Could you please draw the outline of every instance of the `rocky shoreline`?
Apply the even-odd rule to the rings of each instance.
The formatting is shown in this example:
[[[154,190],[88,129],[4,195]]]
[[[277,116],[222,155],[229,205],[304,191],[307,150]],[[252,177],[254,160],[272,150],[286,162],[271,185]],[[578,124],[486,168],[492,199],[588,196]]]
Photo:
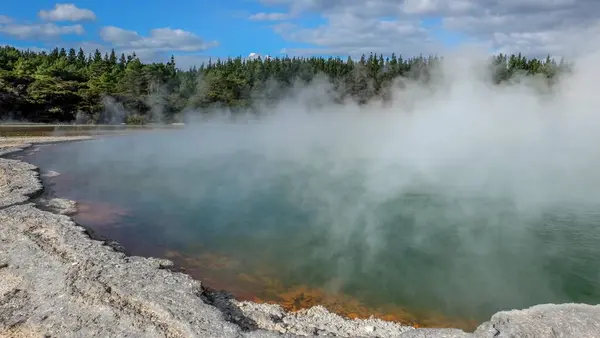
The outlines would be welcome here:
[[[283,311],[279,306],[236,301],[226,294],[205,289],[200,282],[183,273],[173,271],[171,261],[154,258],[130,257],[103,241],[91,238],[87,231],[73,222],[68,215],[76,211],[76,202],[59,199],[47,199],[42,196],[43,189],[38,168],[22,161],[0,158],[0,337],[286,337],[309,336],[378,337],[448,337],[600,337],[600,305],[569,304],[553,305],[540,305],[524,310],[503,311],[492,316],[491,320],[480,325],[473,334],[456,329],[419,329],[377,319],[348,320],[318,307],[291,313]],[[68,141],[81,138],[38,138],[20,140],[0,139],[0,156],[20,151],[33,143]]]

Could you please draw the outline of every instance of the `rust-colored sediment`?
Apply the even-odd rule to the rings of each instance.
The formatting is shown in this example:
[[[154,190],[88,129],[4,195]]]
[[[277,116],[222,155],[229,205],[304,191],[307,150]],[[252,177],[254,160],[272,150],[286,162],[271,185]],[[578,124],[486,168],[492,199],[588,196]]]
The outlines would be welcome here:
[[[120,225],[123,217],[130,215],[130,211],[111,204],[101,202],[89,201],[78,202],[78,212],[72,217],[79,223],[95,227],[112,227]]]
[[[444,328],[449,327],[460,328],[467,331],[472,331],[477,327],[477,323],[474,319],[451,318],[438,313],[417,314],[401,306],[390,304],[375,308],[366,305],[355,298],[345,294],[329,292],[322,288],[316,288],[305,285],[286,286],[279,280],[260,270],[251,273],[238,271],[240,263],[228,256],[212,252],[202,254],[197,256],[187,255],[174,251],[166,251],[164,255],[177,265],[183,267],[187,273],[203,282],[207,286],[214,289],[222,289],[232,293],[236,299],[265,303],[278,304],[288,311],[296,311],[318,305],[322,305],[330,311],[337,314],[351,319],[372,317],[417,327],[427,327]]]
[[[332,292],[325,288],[317,288],[306,285],[286,285],[280,280],[274,277],[276,275],[269,266],[259,267],[253,267],[252,272],[244,271],[240,262],[226,255],[210,251],[199,244],[190,249],[200,253],[196,255],[190,255],[170,250],[164,251],[161,255],[171,260],[178,266],[184,268],[186,273],[202,281],[207,287],[229,291],[236,299],[265,303],[278,304],[288,311],[296,311],[318,305],[322,305],[332,312],[351,319],[372,317],[417,327],[434,327],[439,328],[454,327],[469,331],[475,330],[477,321],[461,318],[452,318],[436,313],[417,313],[401,306],[390,304],[377,307],[368,306],[357,299],[345,294]],[[79,211],[73,218],[78,222],[97,228],[107,229],[117,227],[123,223],[121,219],[131,213],[127,210],[107,203],[91,201],[78,202]]]

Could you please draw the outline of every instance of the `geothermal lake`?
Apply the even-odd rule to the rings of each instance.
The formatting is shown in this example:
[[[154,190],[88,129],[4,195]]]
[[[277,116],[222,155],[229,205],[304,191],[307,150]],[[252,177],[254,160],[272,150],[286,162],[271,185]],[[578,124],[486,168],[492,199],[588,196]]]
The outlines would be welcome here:
[[[425,326],[456,326],[470,328],[497,311],[551,302],[600,303],[600,211],[599,204],[551,200],[541,203],[523,203],[526,194],[491,193],[475,184],[466,189],[454,189],[444,182],[413,174],[400,163],[395,168],[378,172],[366,158],[333,156],[324,148],[278,151],[242,137],[232,141],[208,135],[200,137],[184,132],[162,132],[140,136],[114,137],[91,141],[39,146],[42,151],[24,153],[24,159],[42,168],[59,172],[59,176],[44,179],[53,194],[81,202],[81,212],[73,218],[101,235],[118,241],[132,254],[168,257],[212,288],[226,289],[241,299],[276,302],[291,310],[319,304],[349,317],[375,316]]]

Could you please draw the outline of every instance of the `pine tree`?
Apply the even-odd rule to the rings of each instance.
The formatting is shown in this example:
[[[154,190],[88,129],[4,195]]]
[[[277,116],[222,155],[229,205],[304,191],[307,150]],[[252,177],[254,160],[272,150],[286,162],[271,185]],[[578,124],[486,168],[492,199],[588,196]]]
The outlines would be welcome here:
[[[195,109],[216,106],[225,106],[235,111],[245,111],[259,101],[268,105],[276,102],[298,82],[310,83],[318,76],[330,81],[339,95],[335,100],[350,99],[362,104],[375,99],[391,100],[392,83],[399,77],[411,77],[427,83],[432,77],[431,68],[444,60],[437,56],[420,56],[406,59],[393,53],[389,56],[369,52],[368,58],[363,54],[357,62],[351,58],[327,57],[266,57],[249,60],[239,56],[208,61],[184,71],[177,69],[175,55],[161,63],[143,64],[135,53],[116,55],[114,50],[102,55],[98,49],[86,57],[84,50],[55,48],[48,52],[23,51],[10,46],[0,47],[0,117],[8,116],[40,121],[71,121],[78,115],[84,114],[92,121],[101,121],[103,109],[102,97],[106,95],[111,97],[127,111],[135,112],[141,119],[148,120],[156,113],[156,105],[161,107],[161,116],[168,120],[186,108]],[[500,55],[490,58],[493,80],[496,84],[509,80],[516,74],[543,74],[550,86],[556,83],[560,74],[570,71],[572,65],[562,58],[558,64],[549,55],[542,59],[528,58],[522,54]]]
[[[76,52],[74,48],[70,48],[68,54],[67,58],[68,62],[73,64],[76,63],[77,57],[77,56]]]
[[[114,48],[113,50],[112,48],[109,58],[108,62],[111,66],[116,66],[117,64],[117,59]]]
[[[96,49],[94,54],[93,58],[89,58],[92,59],[92,63],[101,63],[102,61],[102,55],[99,50],[100,49]]]
[[[77,63],[80,67],[86,64],[86,57],[84,52],[82,48],[79,48],[79,50],[77,56]]]
[[[119,67],[124,70],[127,65],[127,61],[128,62],[124,53],[122,53],[120,58],[119,61]]]

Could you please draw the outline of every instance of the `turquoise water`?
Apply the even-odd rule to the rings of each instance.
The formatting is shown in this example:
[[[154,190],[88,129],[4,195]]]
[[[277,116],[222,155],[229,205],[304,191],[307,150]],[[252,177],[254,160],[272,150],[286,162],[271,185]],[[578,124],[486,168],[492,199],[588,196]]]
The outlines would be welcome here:
[[[334,165],[328,156],[314,155],[319,159],[303,165],[281,158],[271,158],[245,150],[225,152],[189,151],[197,156],[186,155],[159,142],[130,137],[47,146],[41,151],[27,155],[26,159],[43,168],[60,172],[60,176],[49,181],[56,195],[79,200],[105,203],[127,210],[118,217],[118,226],[108,226],[100,220],[87,225],[121,242],[134,253],[161,255],[166,249],[192,256],[210,252],[226,256],[236,261],[232,274],[265,271],[285,286],[305,285],[351,296],[369,306],[392,304],[419,312],[440,312],[448,316],[484,320],[497,310],[527,307],[539,303],[581,302],[600,303],[600,214],[598,205],[576,203],[546,204],[528,208],[509,195],[488,194],[476,190],[460,191],[415,178],[400,189],[373,189],[364,163],[357,161],[341,169],[323,170]]]

